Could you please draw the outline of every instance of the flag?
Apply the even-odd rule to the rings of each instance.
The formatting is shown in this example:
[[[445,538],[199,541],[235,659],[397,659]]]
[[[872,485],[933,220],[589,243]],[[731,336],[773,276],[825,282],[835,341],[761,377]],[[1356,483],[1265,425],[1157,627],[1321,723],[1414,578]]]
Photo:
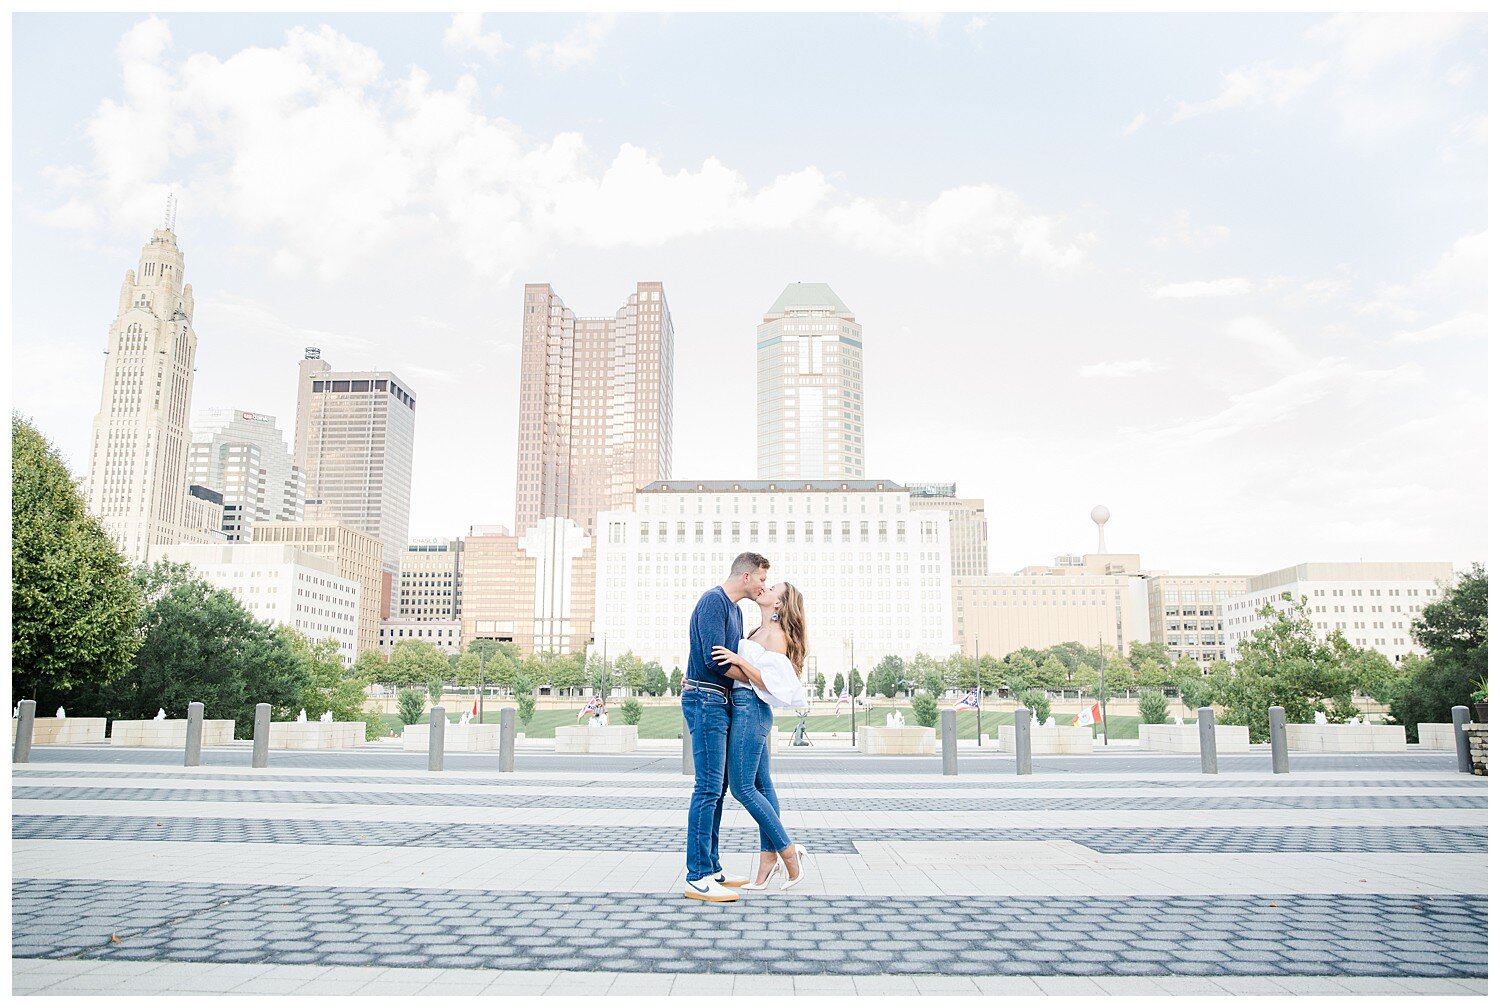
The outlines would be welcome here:
[[[476,695],[471,711],[471,716],[476,717],[478,716],[479,712],[478,696]]]
[[[1076,715],[1073,722],[1075,726],[1088,726],[1102,722],[1102,714],[1099,702],[1096,700],[1089,706]]]
[[[595,694],[582,709],[575,718],[575,721],[585,716],[591,716],[600,713],[604,710],[604,704],[602,698]]]
[[[970,690],[967,695],[956,704],[953,709],[956,710],[969,709],[978,710],[979,704],[978,688],[977,687]]]
[[[835,712],[836,716],[839,712],[843,703],[850,700],[850,695],[848,689],[846,688],[837,699]]]

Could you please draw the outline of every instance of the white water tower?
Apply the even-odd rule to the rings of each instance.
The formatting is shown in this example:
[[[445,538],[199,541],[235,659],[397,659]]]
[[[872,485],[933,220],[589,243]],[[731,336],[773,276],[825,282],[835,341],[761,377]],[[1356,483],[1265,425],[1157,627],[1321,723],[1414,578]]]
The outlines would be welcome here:
[[[1098,504],[1091,510],[1091,518],[1098,527],[1098,540],[1097,553],[1102,554],[1106,553],[1104,530],[1105,524],[1110,520],[1110,513],[1107,507]]]

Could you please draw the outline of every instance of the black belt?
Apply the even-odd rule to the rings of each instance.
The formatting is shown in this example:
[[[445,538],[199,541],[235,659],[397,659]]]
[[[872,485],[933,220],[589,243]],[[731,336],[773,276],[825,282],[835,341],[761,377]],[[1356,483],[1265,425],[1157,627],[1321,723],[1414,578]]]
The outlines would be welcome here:
[[[717,684],[688,678],[685,682],[687,688],[707,689],[718,693],[727,700],[729,699],[729,694],[728,690]]]

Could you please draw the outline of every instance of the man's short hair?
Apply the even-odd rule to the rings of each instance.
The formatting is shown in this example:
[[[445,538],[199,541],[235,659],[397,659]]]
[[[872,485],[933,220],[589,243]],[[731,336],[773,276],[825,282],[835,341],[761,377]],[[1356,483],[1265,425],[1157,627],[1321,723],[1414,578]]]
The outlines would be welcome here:
[[[769,560],[760,554],[747,551],[738,555],[732,563],[731,576],[738,576],[756,571],[758,569],[769,569]]]

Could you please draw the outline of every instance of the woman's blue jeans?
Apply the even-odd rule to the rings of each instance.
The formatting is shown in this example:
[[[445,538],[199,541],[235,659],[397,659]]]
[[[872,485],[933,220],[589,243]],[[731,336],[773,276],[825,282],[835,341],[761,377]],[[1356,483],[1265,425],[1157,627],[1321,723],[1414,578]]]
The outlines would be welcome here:
[[[728,762],[729,790],[756,821],[760,830],[760,848],[763,852],[783,850],[792,843],[780,820],[779,805],[771,780],[768,735],[773,723],[771,708],[750,689],[732,689],[733,709],[729,730]]]

